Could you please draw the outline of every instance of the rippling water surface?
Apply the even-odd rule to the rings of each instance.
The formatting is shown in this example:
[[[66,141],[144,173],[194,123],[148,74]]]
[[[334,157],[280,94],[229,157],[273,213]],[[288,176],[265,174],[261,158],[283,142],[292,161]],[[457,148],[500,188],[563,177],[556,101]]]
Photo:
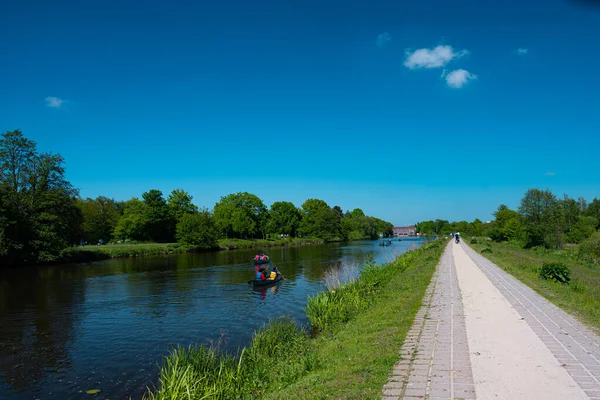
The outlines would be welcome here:
[[[248,343],[253,332],[270,318],[289,313],[300,323],[307,323],[303,309],[309,296],[323,289],[323,276],[328,269],[344,263],[362,263],[367,253],[373,253],[378,264],[388,262],[407,250],[420,247],[424,242],[407,240],[382,248],[375,241],[268,249],[273,265],[277,266],[287,279],[278,286],[255,291],[247,283],[254,275],[254,266],[249,262],[256,250],[242,250],[180,255],[161,258],[131,258],[85,264],[30,268],[16,270],[0,271],[0,399],[80,399],[89,389],[101,389],[101,399],[140,398],[146,388],[156,381],[159,365],[171,346],[221,342],[224,347],[233,350]]]

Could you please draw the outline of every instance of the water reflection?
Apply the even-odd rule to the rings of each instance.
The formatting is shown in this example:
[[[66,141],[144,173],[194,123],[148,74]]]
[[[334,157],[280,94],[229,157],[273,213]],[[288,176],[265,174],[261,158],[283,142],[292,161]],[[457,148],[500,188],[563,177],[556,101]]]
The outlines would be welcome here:
[[[120,259],[81,265],[72,265],[0,271],[0,398],[23,399],[36,398],[63,399],[80,398],[80,390],[101,389],[103,398],[138,398],[155,379],[158,371],[157,365],[172,345],[221,342],[226,349],[234,350],[249,341],[253,332],[270,318],[289,313],[300,323],[306,322],[303,310],[308,296],[322,290],[325,271],[345,263],[363,263],[367,254],[373,252],[378,263],[387,262],[408,249],[418,247],[421,243],[395,242],[393,246],[381,247],[375,242],[356,242],[349,245],[331,244],[318,246],[286,247],[265,250],[271,257],[271,266],[276,266],[287,279],[270,287],[253,289],[248,283],[255,273],[251,259],[256,250],[243,250],[181,255],[169,257]]]

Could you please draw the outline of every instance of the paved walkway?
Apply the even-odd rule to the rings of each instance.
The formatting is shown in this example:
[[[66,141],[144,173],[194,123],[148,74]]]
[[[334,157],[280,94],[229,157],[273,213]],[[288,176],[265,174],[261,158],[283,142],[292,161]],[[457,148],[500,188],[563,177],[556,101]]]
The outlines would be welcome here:
[[[382,392],[382,399],[427,399],[432,400],[453,399],[541,399],[552,398],[569,400],[586,398],[600,400],[600,338],[569,315],[552,304],[464,244],[449,243],[425,296],[423,306],[419,312],[401,350],[400,358]]]
[[[432,400],[453,399],[475,399],[475,390],[471,368],[461,296],[458,284],[450,244],[444,254],[426,293],[423,306],[419,312],[401,350],[401,359],[395,366],[389,381],[384,387],[382,400],[400,399],[428,399]]]

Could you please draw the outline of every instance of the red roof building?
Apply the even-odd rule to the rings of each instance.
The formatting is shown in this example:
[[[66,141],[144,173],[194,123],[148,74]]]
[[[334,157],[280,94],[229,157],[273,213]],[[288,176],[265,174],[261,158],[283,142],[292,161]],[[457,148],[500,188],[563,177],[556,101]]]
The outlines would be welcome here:
[[[413,226],[395,227],[393,229],[393,233],[394,237],[403,236],[415,236],[416,234],[416,225],[411,225]]]

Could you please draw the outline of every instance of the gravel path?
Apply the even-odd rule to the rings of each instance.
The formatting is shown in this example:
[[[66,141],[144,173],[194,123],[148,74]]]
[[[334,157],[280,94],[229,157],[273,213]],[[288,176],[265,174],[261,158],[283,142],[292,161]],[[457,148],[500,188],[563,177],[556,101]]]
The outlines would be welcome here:
[[[569,315],[552,304],[464,244],[449,243],[424,298],[423,304],[403,345],[398,362],[382,392],[382,399],[427,399],[431,400],[462,399],[521,399],[566,400],[589,399],[600,400],[600,338]]]

